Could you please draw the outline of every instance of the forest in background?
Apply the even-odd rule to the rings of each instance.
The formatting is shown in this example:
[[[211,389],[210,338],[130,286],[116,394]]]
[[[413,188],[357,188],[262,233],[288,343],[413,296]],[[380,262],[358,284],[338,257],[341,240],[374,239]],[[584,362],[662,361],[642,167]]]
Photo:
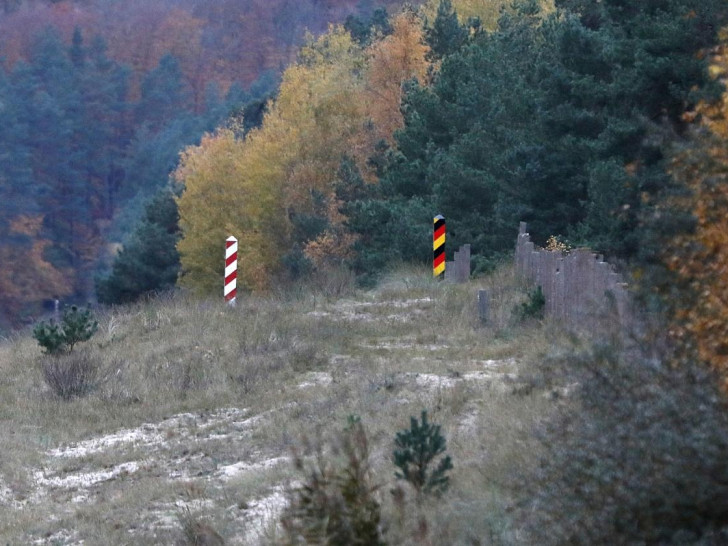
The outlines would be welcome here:
[[[728,368],[723,207],[728,193],[725,130],[725,25],[728,8],[721,0],[651,0],[632,5],[616,0],[501,1],[494,18],[495,2],[441,1],[395,14],[369,34],[349,23],[310,40],[283,74],[279,94],[264,115],[262,124],[242,137],[222,126],[185,150],[174,177],[183,189],[176,199],[179,210],[180,285],[205,296],[217,294],[223,266],[214,242],[233,232],[240,237],[238,286],[244,290],[265,290],[287,280],[334,276],[343,262],[363,283],[372,282],[391,263],[429,261],[432,217],[439,212],[448,219],[448,245],[472,244],[474,271],[486,271],[512,252],[519,221],[526,221],[539,245],[551,237],[565,247],[590,247],[629,273],[637,303],[669,322],[661,330],[677,342],[678,357],[702,360],[725,372]]]
[[[618,0],[429,0],[420,6],[358,2],[201,2],[147,3],[89,2],[5,2],[0,22],[5,70],[0,76],[0,303],[5,326],[35,315],[49,298],[119,304],[177,285],[204,296],[218,296],[222,271],[220,242],[233,232],[240,240],[240,290],[264,290],[283,283],[333,275],[343,266],[368,284],[391,263],[429,260],[431,220],[436,212],[447,216],[449,247],[471,243],[475,271],[486,271],[512,251],[519,221],[526,221],[539,244],[552,236],[567,246],[588,246],[623,265],[646,308],[667,310],[670,334],[687,353],[728,369],[725,344],[728,308],[723,269],[726,181],[725,30],[727,8],[722,0],[649,0],[632,6]]]
[[[307,31],[320,34],[330,22],[343,21],[349,14],[367,21],[381,5],[392,7],[399,2],[290,0],[270,1],[87,1],[5,0],[0,5],[0,129],[0,329],[18,325],[41,312],[43,303],[55,298],[80,302],[94,300],[94,278],[104,271],[135,225],[144,218],[144,205],[166,184],[184,146],[198,142],[203,133],[228,122],[242,132],[259,123],[267,100],[275,94],[281,70],[294,59]]]

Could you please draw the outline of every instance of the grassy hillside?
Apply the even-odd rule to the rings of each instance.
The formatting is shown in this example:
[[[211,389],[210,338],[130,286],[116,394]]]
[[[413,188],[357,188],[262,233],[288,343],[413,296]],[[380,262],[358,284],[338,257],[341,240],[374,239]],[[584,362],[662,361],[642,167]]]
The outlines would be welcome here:
[[[376,495],[382,505],[384,535],[389,544],[478,544],[513,539],[506,510],[512,500],[508,486],[514,471],[526,469],[536,452],[529,431],[555,404],[549,395],[519,388],[518,374],[551,345],[551,328],[539,322],[515,324],[511,310],[525,296],[509,269],[460,287],[434,282],[425,270],[401,270],[387,278],[375,291],[351,291],[345,282],[260,298],[242,298],[234,310],[218,302],[199,302],[176,296],[112,311],[102,316],[96,337],[71,353],[98,365],[100,372],[94,392],[67,402],[52,394],[40,371],[45,357],[29,334],[19,334],[0,343],[0,412],[3,452],[0,461],[0,500],[11,508],[0,515],[0,543],[78,544],[172,544],[194,528],[213,528],[230,544],[268,544],[283,540],[277,521],[291,486],[305,478],[294,466],[292,457],[309,445],[329,453],[350,415],[359,415],[368,433]],[[390,490],[396,485],[392,460],[395,433],[409,426],[409,416],[417,416],[426,409],[432,422],[441,425],[454,466],[451,488],[440,501],[416,503],[411,489],[395,507]],[[477,320],[475,292],[480,286],[491,289],[492,317],[486,325]]]

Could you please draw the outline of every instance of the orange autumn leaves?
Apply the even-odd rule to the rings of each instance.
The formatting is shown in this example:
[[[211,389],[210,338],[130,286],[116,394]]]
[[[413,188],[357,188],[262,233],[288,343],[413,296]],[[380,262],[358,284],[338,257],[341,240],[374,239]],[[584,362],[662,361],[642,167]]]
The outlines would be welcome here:
[[[15,217],[8,227],[7,236],[17,237],[22,236],[28,239],[27,245],[0,245],[0,263],[4,265],[0,270],[0,305],[5,311],[16,315],[21,314],[26,303],[41,299],[60,298],[74,292],[67,271],[59,270],[47,261],[44,255],[51,242],[40,237],[43,219],[40,215]]]
[[[338,168],[344,156],[352,157],[369,181],[374,181],[374,175],[367,170],[367,160],[380,140],[392,143],[392,133],[403,124],[400,108],[402,83],[415,77],[423,83],[429,68],[421,23],[414,13],[407,11],[392,20],[393,33],[363,50],[342,27],[331,27],[328,33],[316,39],[310,38],[299,54],[299,60],[284,72],[278,99],[270,104],[261,127],[242,137],[230,129],[221,129],[203,139],[200,145],[186,149],[174,177],[186,187],[178,202],[184,238],[179,242],[183,272],[180,283],[200,293],[214,293],[219,289],[220,243],[230,233],[239,238],[239,286],[253,290],[266,289],[279,269],[281,257],[292,247],[292,217],[325,211],[329,227],[316,238],[305,243],[304,254],[318,267],[349,255],[354,238],[344,227],[334,190]]]
[[[694,234],[677,239],[668,251],[667,264],[688,285],[693,297],[688,304],[679,305],[675,313],[676,325],[672,331],[673,335],[694,348],[700,358],[721,374],[725,386],[728,390],[728,213],[728,111],[728,92],[724,91],[720,99],[713,103],[701,103],[694,112],[687,113],[684,119],[697,122],[695,144],[674,159],[672,173],[692,191],[687,203],[681,203],[691,209],[697,222]],[[710,70],[712,75],[726,84],[728,74],[728,30],[721,33],[721,45],[714,52]]]

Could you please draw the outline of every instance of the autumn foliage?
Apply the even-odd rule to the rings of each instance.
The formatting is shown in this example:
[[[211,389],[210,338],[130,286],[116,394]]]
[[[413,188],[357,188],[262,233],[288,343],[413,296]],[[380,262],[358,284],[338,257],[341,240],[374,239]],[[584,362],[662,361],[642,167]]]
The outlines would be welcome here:
[[[86,35],[102,34],[108,42],[111,56],[116,60],[127,63],[133,68],[138,83],[142,75],[153,68],[166,53],[173,53],[180,61],[185,77],[195,91],[195,104],[201,104],[207,83],[216,82],[225,91],[235,80],[249,85],[264,69],[276,70],[294,60],[306,30],[318,33],[325,31],[328,22],[341,21],[356,8],[356,0],[321,2],[313,0],[275,0],[217,1],[191,0],[182,2],[138,0],[119,2],[86,1],[82,2],[68,0],[40,2],[15,0],[12,8],[0,9],[0,48],[5,66],[12,66],[18,61],[28,57],[34,36],[50,25],[69,41],[75,27],[81,28]],[[402,2],[390,0],[379,3],[392,7]]]
[[[365,90],[365,102],[368,116],[376,129],[376,136],[392,144],[394,131],[402,127],[405,123],[400,109],[403,96],[402,83],[415,78],[420,84],[425,84],[428,73],[429,64],[426,59],[429,49],[424,40],[421,20],[412,11],[406,11],[392,19],[393,31],[391,35],[374,43],[368,50],[369,59]]]
[[[320,63],[300,52],[307,30],[320,35],[330,22],[373,11],[375,4],[359,6],[356,1],[224,0],[131,0],[123,2],[56,0],[8,0],[0,5],[0,311],[0,330],[27,322],[55,297],[80,303],[94,300],[94,277],[105,277],[139,219],[145,202],[169,182],[169,173],[177,167],[179,151],[232,116],[241,126],[214,132],[203,140],[200,152],[186,151],[180,173],[190,174],[188,193],[222,167],[204,162],[207,147],[224,154],[225,147],[239,147],[243,133],[260,123],[267,99],[274,93],[283,67],[299,58],[289,72],[279,107],[271,108],[264,132],[246,137],[243,155],[225,163],[232,177],[214,183],[230,186],[232,204],[246,198],[245,207],[232,209],[229,220],[207,207],[197,207],[221,233],[239,223],[251,253],[245,283],[256,288],[267,286],[291,238],[290,214],[307,214],[315,208],[338,222],[334,204],[311,204],[315,194],[329,196],[336,167],[366,108],[359,91],[364,79],[364,52],[355,44],[358,67],[343,61]],[[335,228],[316,247],[346,251],[352,240]],[[184,209],[183,226],[201,225],[206,230],[197,246],[213,233],[190,212]],[[396,6],[400,0],[388,0],[375,5]],[[195,277],[192,266],[185,282]],[[250,216],[248,221],[239,220],[240,213]],[[219,195],[227,189],[210,190]]]
[[[690,296],[678,305],[675,314],[676,323],[672,333],[686,345],[696,351],[699,357],[720,372],[728,389],[728,217],[725,213],[728,209],[728,92],[724,91],[720,99],[713,103],[700,103],[694,112],[686,113],[685,120],[696,123],[692,145],[673,160],[673,174],[691,190],[690,197],[683,198],[678,205],[692,211],[696,223],[694,233],[680,237],[668,248],[667,263],[687,289]],[[725,83],[728,79],[728,31],[724,30],[721,35],[722,44],[713,51],[712,75]]]
[[[392,133],[403,124],[400,108],[402,83],[410,78],[425,79],[428,66],[421,22],[413,12],[407,11],[393,19],[393,33],[364,50],[341,26],[333,26],[319,38],[309,37],[296,62],[285,71],[277,100],[270,105],[261,127],[242,137],[229,130],[221,130],[204,138],[200,145],[187,148],[175,176],[186,188],[179,201],[183,239],[179,244],[183,269],[182,284],[202,293],[213,293],[220,288],[214,282],[221,277],[220,242],[230,233],[239,238],[240,266],[238,285],[251,290],[265,289],[280,270],[283,256],[297,244],[314,267],[323,268],[338,260],[349,257],[355,237],[346,230],[336,195],[337,172],[342,159],[348,155],[357,159],[363,170],[378,141],[392,142]],[[318,229],[300,227],[305,223],[321,225]]]
[[[7,238],[23,238],[28,241],[29,248],[11,245],[0,245],[0,307],[11,316],[24,313],[24,305],[37,299],[62,297],[72,292],[68,274],[56,268],[45,259],[44,254],[51,242],[38,236],[42,227],[42,216],[20,216],[14,219],[6,233],[0,233]]]

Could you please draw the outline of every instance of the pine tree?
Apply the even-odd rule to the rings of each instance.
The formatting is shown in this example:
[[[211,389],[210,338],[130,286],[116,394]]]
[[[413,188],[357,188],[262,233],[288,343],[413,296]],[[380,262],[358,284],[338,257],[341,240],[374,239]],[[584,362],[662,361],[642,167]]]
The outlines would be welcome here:
[[[102,37],[96,36],[91,41],[90,46],[82,46],[83,62],[81,68],[76,71],[83,104],[82,119],[84,129],[79,136],[79,145],[83,151],[83,159],[85,182],[93,193],[94,216],[110,219],[120,204],[119,197],[124,176],[123,161],[130,138],[130,130],[128,120],[128,104],[129,70],[107,57],[107,44]]]
[[[400,469],[395,474],[397,478],[406,480],[413,486],[418,494],[433,494],[438,496],[445,492],[449,485],[449,477],[445,474],[454,467],[449,455],[442,457],[436,468],[430,467],[436,458],[444,453],[446,449],[446,441],[440,432],[440,426],[428,423],[427,412],[423,410],[421,414],[421,423],[415,417],[411,417],[410,429],[398,432],[395,439],[394,464]]]
[[[392,28],[389,21],[389,17],[385,8],[382,7],[374,9],[370,14],[368,9],[360,9],[359,15],[350,15],[345,19],[344,27],[350,34],[353,40],[363,46],[371,44],[373,40],[391,34]]]
[[[93,191],[85,181],[84,148],[81,144],[85,130],[82,113],[83,105],[76,72],[66,47],[53,29],[48,29],[35,39],[30,63],[17,65],[13,73],[17,93],[25,98],[22,122],[33,128],[28,134],[27,146],[30,150],[34,181],[44,219],[45,234],[54,243],[48,250],[49,260],[57,267],[80,268],[89,263],[98,235],[93,222]],[[81,276],[75,275],[75,291],[83,294],[84,288]]]
[[[81,29],[75,26],[72,38],[72,43],[69,54],[73,66],[78,69],[82,68],[85,62],[86,53],[83,44],[83,39]]]
[[[30,158],[31,153],[28,143],[30,129],[27,120],[23,119],[24,98],[18,95],[14,86],[7,76],[4,71],[0,71],[0,202],[4,203],[0,210],[0,230],[7,228],[12,218],[18,215],[38,212],[37,195],[33,188]]]
[[[441,0],[437,10],[437,13],[431,27],[427,29],[427,41],[431,51],[432,58],[437,59],[441,59],[448,55],[456,52],[463,46],[468,36],[467,29],[461,26],[458,20],[457,14],[454,9],[450,0]]]
[[[178,117],[181,111],[189,111],[192,105],[189,88],[185,86],[182,72],[178,60],[168,53],[161,58],[157,67],[146,75],[141,86],[141,98],[136,109],[136,116],[138,123],[146,124],[152,131],[157,131],[168,121]]]
[[[684,0],[640,3],[639,8],[624,8],[624,2],[572,2],[568,10],[546,17],[535,0],[517,2],[513,10],[504,11],[496,33],[477,33],[467,46],[444,58],[431,86],[409,85],[403,104],[405,127],[397,135],[377,195],[349,206],[355,216],[350,218],[369,254],[395,256],[400,245],[414,250],[425,238],[434,213],[448,217],[448,236],[453,245],[471,243],[477,268],[511,249],[519,220],[526,220],[542,245],[549,235],[563,235],[607,254],[633,260],[654,251],[641,227],[649,211],[645,201],[669,185],[664,157],[667,146],[685,131],[680,113],[716,86],[709,81],[703,49],[715,40],[715,26],[708,23],[725,17],[725,4]],[[428,252],[420,245],[419,261],[429,260]],[[411,226],[403,230],[402,218]],[[413,236],[404,243],[399,237]]]
[[[169,190],[163,190],[147,204],[143,219],[114,261],[112,272],[107,278],[97,280],[96,288],[99,302],[106,304],[118,304],[132,302],[145,295],[171,289],[175,285],[179,271],[179,255],[175,246],[179,238],[178,215],[176,204]]]
[[[80,309],[76,305],[65,308],[60,324],[56,324],[53,320],[48,322],[42,321],[33,328],[33,336],[48,355],[66,351],[71,352],[77,343],[88,341],[96,332],[98,328],[98,322],[94,317],[90,308]]]

